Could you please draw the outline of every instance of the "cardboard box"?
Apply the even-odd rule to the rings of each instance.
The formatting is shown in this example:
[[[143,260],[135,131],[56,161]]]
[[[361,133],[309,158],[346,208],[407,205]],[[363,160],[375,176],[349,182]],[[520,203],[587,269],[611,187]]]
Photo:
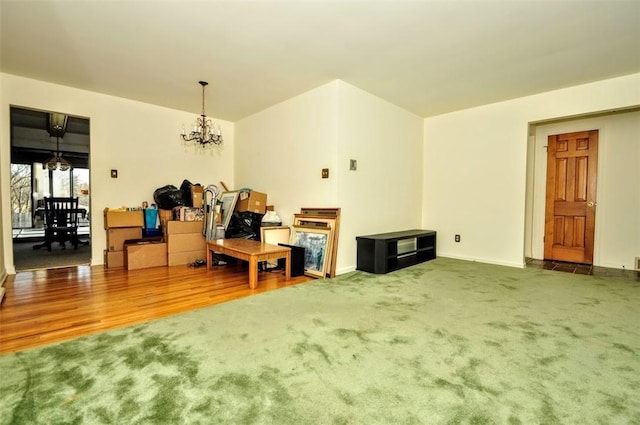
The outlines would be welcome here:
[[[161,223],[165,221],[172,220],[173,218],[173,211],[170,209],[159,209],[158,211],[158,215]]]
[[[196,260],[202,260],[206,261],[206,250],[193,250],[195,251],[172,252],[168,252],[168,266],[186,265],[192,263]]]
[[[173,220],[173,210],[166,210],[160,209],[159,211],[158,209],[158,214],[160,222],[160,228],[163,229],[166,227],[166,222],[169,221]]]
[[[192,233],[198,233],[202,234],[204,227],[204,221],[185,222],[173,220],[174,221],[168,221],[165,223],[164,230],[165,235],[179,234]]]
[[[112,209],[106,208],[104,211],[104,229],[127,227],[144,227],[144,218],[142,210],[132,211],[127,211],[123,209]]]
[[[104,250],[104,261],[105,267],[109,269],[120,268],[124,267],[124,251],[112,251]]]
[[[203,206],[203,195],[204,187],[202,186],[191,186],[192,204],[193,208],[202,208]]]
[[[203,234],[197,233],[187,233],[183,234],[169,234],[166,239],[167,245],[167,252],[172,253],[190,251],[198,251],[206,249],[206,240]]]
[[[266,210],[267,194],[259,192],[253,191],[248,192],[241,192],[236,206],[236,211],[241,212],[247,211],[256,213],[265,214]]]
[[[173,210],[174,215],[173,216],[174,220],[179,221],[204,221],[204,209],[200,208],[186,207],[182,206],[180,207],[175,207]]]
[[[153,267],[166,266],[167,264],[167,244],[163,242],[151,241],[139,241],[137,242],[129,242],[125,243],[124,258],[124,267],[128,270],[133,270]]]
[[[136,239],[140,239],[142,236],[142,228],[138,227],[130,227],[126,228],[114,228],[106,230],[107,238],[107,250],[112,252],[117,251],[124,251],[124,244],[126,240]]]

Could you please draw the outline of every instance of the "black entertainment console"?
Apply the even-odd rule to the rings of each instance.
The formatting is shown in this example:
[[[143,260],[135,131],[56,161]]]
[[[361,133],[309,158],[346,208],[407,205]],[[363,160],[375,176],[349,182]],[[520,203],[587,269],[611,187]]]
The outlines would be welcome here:
[[[357,269],[366,272],[382,274],[436,258],[436,232],[429,230],[415,230],[409,230],[362,236],[357,236]],[[406,251],[398,249],[398,241],[405,241],[410,243],[413,238],[414,244]]]

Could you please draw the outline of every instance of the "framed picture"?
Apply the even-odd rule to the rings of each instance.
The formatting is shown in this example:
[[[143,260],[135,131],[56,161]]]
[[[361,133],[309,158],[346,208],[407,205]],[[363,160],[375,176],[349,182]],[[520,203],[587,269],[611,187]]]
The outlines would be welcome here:
[[[301,213],[304,214],[319,215],[339,218],[341,209],[339,208],[301,208]]]
[[[331,229],[314,226],[300,226],[294,225],[291,237],[291,245],[299,246],[305,248],[304,268],[307,275],[315,277],[325,278],[330,256],[331,242]]]
[[[221,218],[221,223],[226,231],[232,215],[235,209],[236,204],[239,196],[239,191],[221,192],[220,198],[220,202],[221,206],[220,210]]]
[[[260,240],[264,243],[273,245],[286,244],[290,244],[290,235],[291,231],[289,226],[261,226],[260,229]],[[278,265],[278,261],[266,261],[268,267],[275,267]]]
[[[294,225],[312,226],[319,227],[328,227],[334,229],[336,224],[336,218],[328,216],[297,213],[294,216]]]
[[[326,227],[330,227],[333,232],[332,236],[331,255],[327,272],[330,277],[335,277],[336,272],[337,252],[339,238],[340,216],[340,208],[301,208],[301,214],[294,214],[293,225],[305,225]]]
[[[265,243],[274,245],[278,245],[279,243],[288,244],[290,243],[290,234],[291,232],[289,226],[264,226],[260,228],[261,238],[260,240]]]
[[[329,249],[330,253],[329,262],[326,272],[327,272],[328,277],[335,277],[335,268],[337,251],[338,237],[337,239],[338,227],[337,218],[327,215],[319,215],[305,214],[299,213],[301,214],[294,214],[293,224],[296,225],[312,227],[318,227],[331,229],[331,245]]]

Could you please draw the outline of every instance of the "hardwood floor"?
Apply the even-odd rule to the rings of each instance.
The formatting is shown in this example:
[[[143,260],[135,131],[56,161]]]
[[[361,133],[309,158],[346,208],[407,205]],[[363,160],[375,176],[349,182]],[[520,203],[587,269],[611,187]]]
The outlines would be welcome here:
[[[6,293],[0,309],[0,353],[8,353],[135,324],[305,282],[313,279],[306,276],[294,277],[287,282],[282,272],[259,272],[258,289],[251,290],[248,286],[248,270],[245,262],[235,265],[217,266],[208,271],[205,267],[194,268],[186,266],[162,267],[137,270],[107,269],[102,266],[84,266],[23,272],[8,277],[5,283]]]

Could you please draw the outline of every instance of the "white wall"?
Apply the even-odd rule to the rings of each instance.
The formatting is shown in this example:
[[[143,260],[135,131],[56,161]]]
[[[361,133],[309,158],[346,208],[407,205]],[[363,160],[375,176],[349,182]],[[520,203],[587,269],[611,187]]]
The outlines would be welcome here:
[[[341,273],[354,269],[356,262],[355,235],[419,227],[420,220],[422,119],[344,82],[337,80],[259,112],[236,123],[237,140],[235,177],[238,187],[247,186],[268,193],[268,203],[273,205],[285,224],[291,224],[293,216],[302,207],[341,207],[341,223],[336,272]],[[358,171],[349,171],[349,159],[357,159]],[[330,179],[321,179],[321,168],[330,168]]]
[[[640,74],[627,76],[540,94],[424,119],[424,154],[423,227],[438,230],[438,255],[521,267],[524,263],[525,206],[527,162],[528,123],[640,105]],[[461,243],[454,243],[454,234],[461,234]]]
[[[634,257],[640,257],[640,111],[634,111],[600,116],[591,118],[536,125],[535,130],[534,151],[529,164],[533,171],[532,198],[530,207],[533,217],[527,223],[525,246],[525,255],[541,259],[544,252],[545,198],[547,155],[545,147],[549,135],[589,130],[599,130],[598,157],[597,198],[594,254],[594,264],[603,267],[634,269]]]
[[[9,189],[10,140],[9,123],[9,106],[18,106],[36,109],[54,111],[90,118],[91,217],[92,265],[102,264],[106,243],[103,225],[103,210],[108,207],[139,206],[144,201],[153,202],[153,190],[169,183],[179,187],[184,178],[194,183],[219,185],[220,180],[233,186],[234,138],[234,126],[230,122],[215,120],[221,127],[226,142],[221,150],[204,151],[192,146],[185,146],[178,137],[183,125],[189,127],[198,115],[134,101],[0,73],[2,87],[2,108],[1,113],[2,131],[0,135],[2,174],[0,180],[2,187],[2,226],[5,231],[3,238],[5,264],[9,274],[14,272],[12,255],[11,224]],[[110,169],[118,169],[118,179],[110,178]]]
[[[342,222],[339,255],[344,261],[343,266],[353,269],[356,263],[357,244],[355,238],[360,235],[420,228],[421,221],[422,167],[422,130],[423,119],[356,87],[340,81],[339,86],[340,104],[337,176],[338,180],[338,204],[342,209]],[[350,159],[357,159],[357,171],[349,170]]]
[[[0,243],[0,286],[2,286],[7,275],[7,271],[5,257],[5,250],[4,243]],[[0,146],[0,178],[4,176],[9,166],[4,160],[6,151]],[[4,241],[4,221],[3,217],[5,217],[4,208],[0,208],[0,241]],[[9,127],[9,123],[1,118],[0,120],[0,134],[4,134]],[[4,97],[3,90],[4,82],[2,78],[0,78],[0,104],[4,109]],[[6,191],[3,184],[0,184],[0,199],[3,199],[3,195]],[[0,302],[2,300],[2,296],[0,295]],[[2,289],[0,289],[0,294],[2,294]]]
[[[291,224],[293,214],[299,212],[301,207],[337,207],[336,189],[337,181],[335,174],[336,166],[337,110],[337,83],[331,83],[307,92],[236,122],[236,139],[235,188],[248,187],[267,194],[267,204],[273,205],[285,224]],[[331,176],[327,179],[321,179],[321,168],[329,168]]]

